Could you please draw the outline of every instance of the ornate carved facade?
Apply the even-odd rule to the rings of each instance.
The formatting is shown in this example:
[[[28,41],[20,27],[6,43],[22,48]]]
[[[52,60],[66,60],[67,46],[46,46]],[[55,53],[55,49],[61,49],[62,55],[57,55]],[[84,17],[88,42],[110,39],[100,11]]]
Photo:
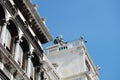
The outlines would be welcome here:
[[[45,20],[39,16],[36,10],[34,5],[32,4],[30,0],[0,0],[0,80],[53,80],[57,80],[60,78],[56,75],[58,74],[51,68],[50,63],[44,61],[43,59],[45,56],[44,54],[43,56],[43,51],[42,44],[46,43],[52,40],[52,38],[43,20]],[[50,74],[52,70],[52,72],[53,76],[57,76],[52,79],[51,79]],[[48,69],[52,69],[47,73]],[[47,60],[46,57],[45,60]]]

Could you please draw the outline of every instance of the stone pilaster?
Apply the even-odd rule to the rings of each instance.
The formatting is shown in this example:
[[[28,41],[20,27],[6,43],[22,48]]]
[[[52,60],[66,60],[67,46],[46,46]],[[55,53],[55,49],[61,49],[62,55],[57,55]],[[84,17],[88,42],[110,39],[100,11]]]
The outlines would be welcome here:
[[[28,77],[30,77],[32,64],[31,59],[33,57],[32,52],[33,51],[28,52],[27,58],[28,56],[28,58],[27,62],[28,61],[27,69],[27,73]]]
[[[16,43],[14,56],[15,61],[18,63],[18,57],[20,56],[19,49],[20,45],[21,37],[17,36],[16,39]]]
[[[2,26],[1,25],[2,28],[0,37],[1,39],[1,43],[4,44],[5,40],[6,30],[7,26],[7,22],[4,22]]]

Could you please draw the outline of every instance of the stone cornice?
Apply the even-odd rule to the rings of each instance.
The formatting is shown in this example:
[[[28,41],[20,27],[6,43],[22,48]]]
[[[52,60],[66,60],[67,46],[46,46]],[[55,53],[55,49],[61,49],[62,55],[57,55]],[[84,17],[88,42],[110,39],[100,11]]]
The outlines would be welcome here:
[[[31,2],[29,1],[31,0],[13,0],[16,5],[19,9],[25,18],[28,23],[29,24],[36,35],[41,42],[41,43],[45,43],[51,41],[52,39],[52,37],[49,32],[46,26],[43,22],[35,8],[33,6]]]

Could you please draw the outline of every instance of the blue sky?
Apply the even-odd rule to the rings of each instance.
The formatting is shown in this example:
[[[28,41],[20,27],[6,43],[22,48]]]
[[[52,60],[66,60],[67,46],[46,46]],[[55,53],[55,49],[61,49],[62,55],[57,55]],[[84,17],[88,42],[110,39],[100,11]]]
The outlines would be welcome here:
[[[39,12],[41,17],[45,17],[47,21],[47,23],[46,23],[49,29],[49,30],[53,37],[54,38],[59,35],[62,34],[65,41],[69,41],[77,39],[79,39],[82,34],[84,34],[85,39],[87,40],[87,44],[86,44],[88,51],[96,65],[98,65],[101,67],[100,74],[100,80],[120,80],[119,73],[120,75],[120,63],[119,59],[120,53],[120,0],[33,0],[33,4],[34,3],[38,4],[38,10]]]

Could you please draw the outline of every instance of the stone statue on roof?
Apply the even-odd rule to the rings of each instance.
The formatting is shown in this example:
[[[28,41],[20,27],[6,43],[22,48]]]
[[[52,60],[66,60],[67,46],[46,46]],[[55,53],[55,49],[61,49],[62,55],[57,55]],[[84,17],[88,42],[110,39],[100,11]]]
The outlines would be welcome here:
[[[59,36],[55,38],[54,43],[55,44],[60,44],[61,45],[65,43],[62,37],[62,35],[59,35]]]

